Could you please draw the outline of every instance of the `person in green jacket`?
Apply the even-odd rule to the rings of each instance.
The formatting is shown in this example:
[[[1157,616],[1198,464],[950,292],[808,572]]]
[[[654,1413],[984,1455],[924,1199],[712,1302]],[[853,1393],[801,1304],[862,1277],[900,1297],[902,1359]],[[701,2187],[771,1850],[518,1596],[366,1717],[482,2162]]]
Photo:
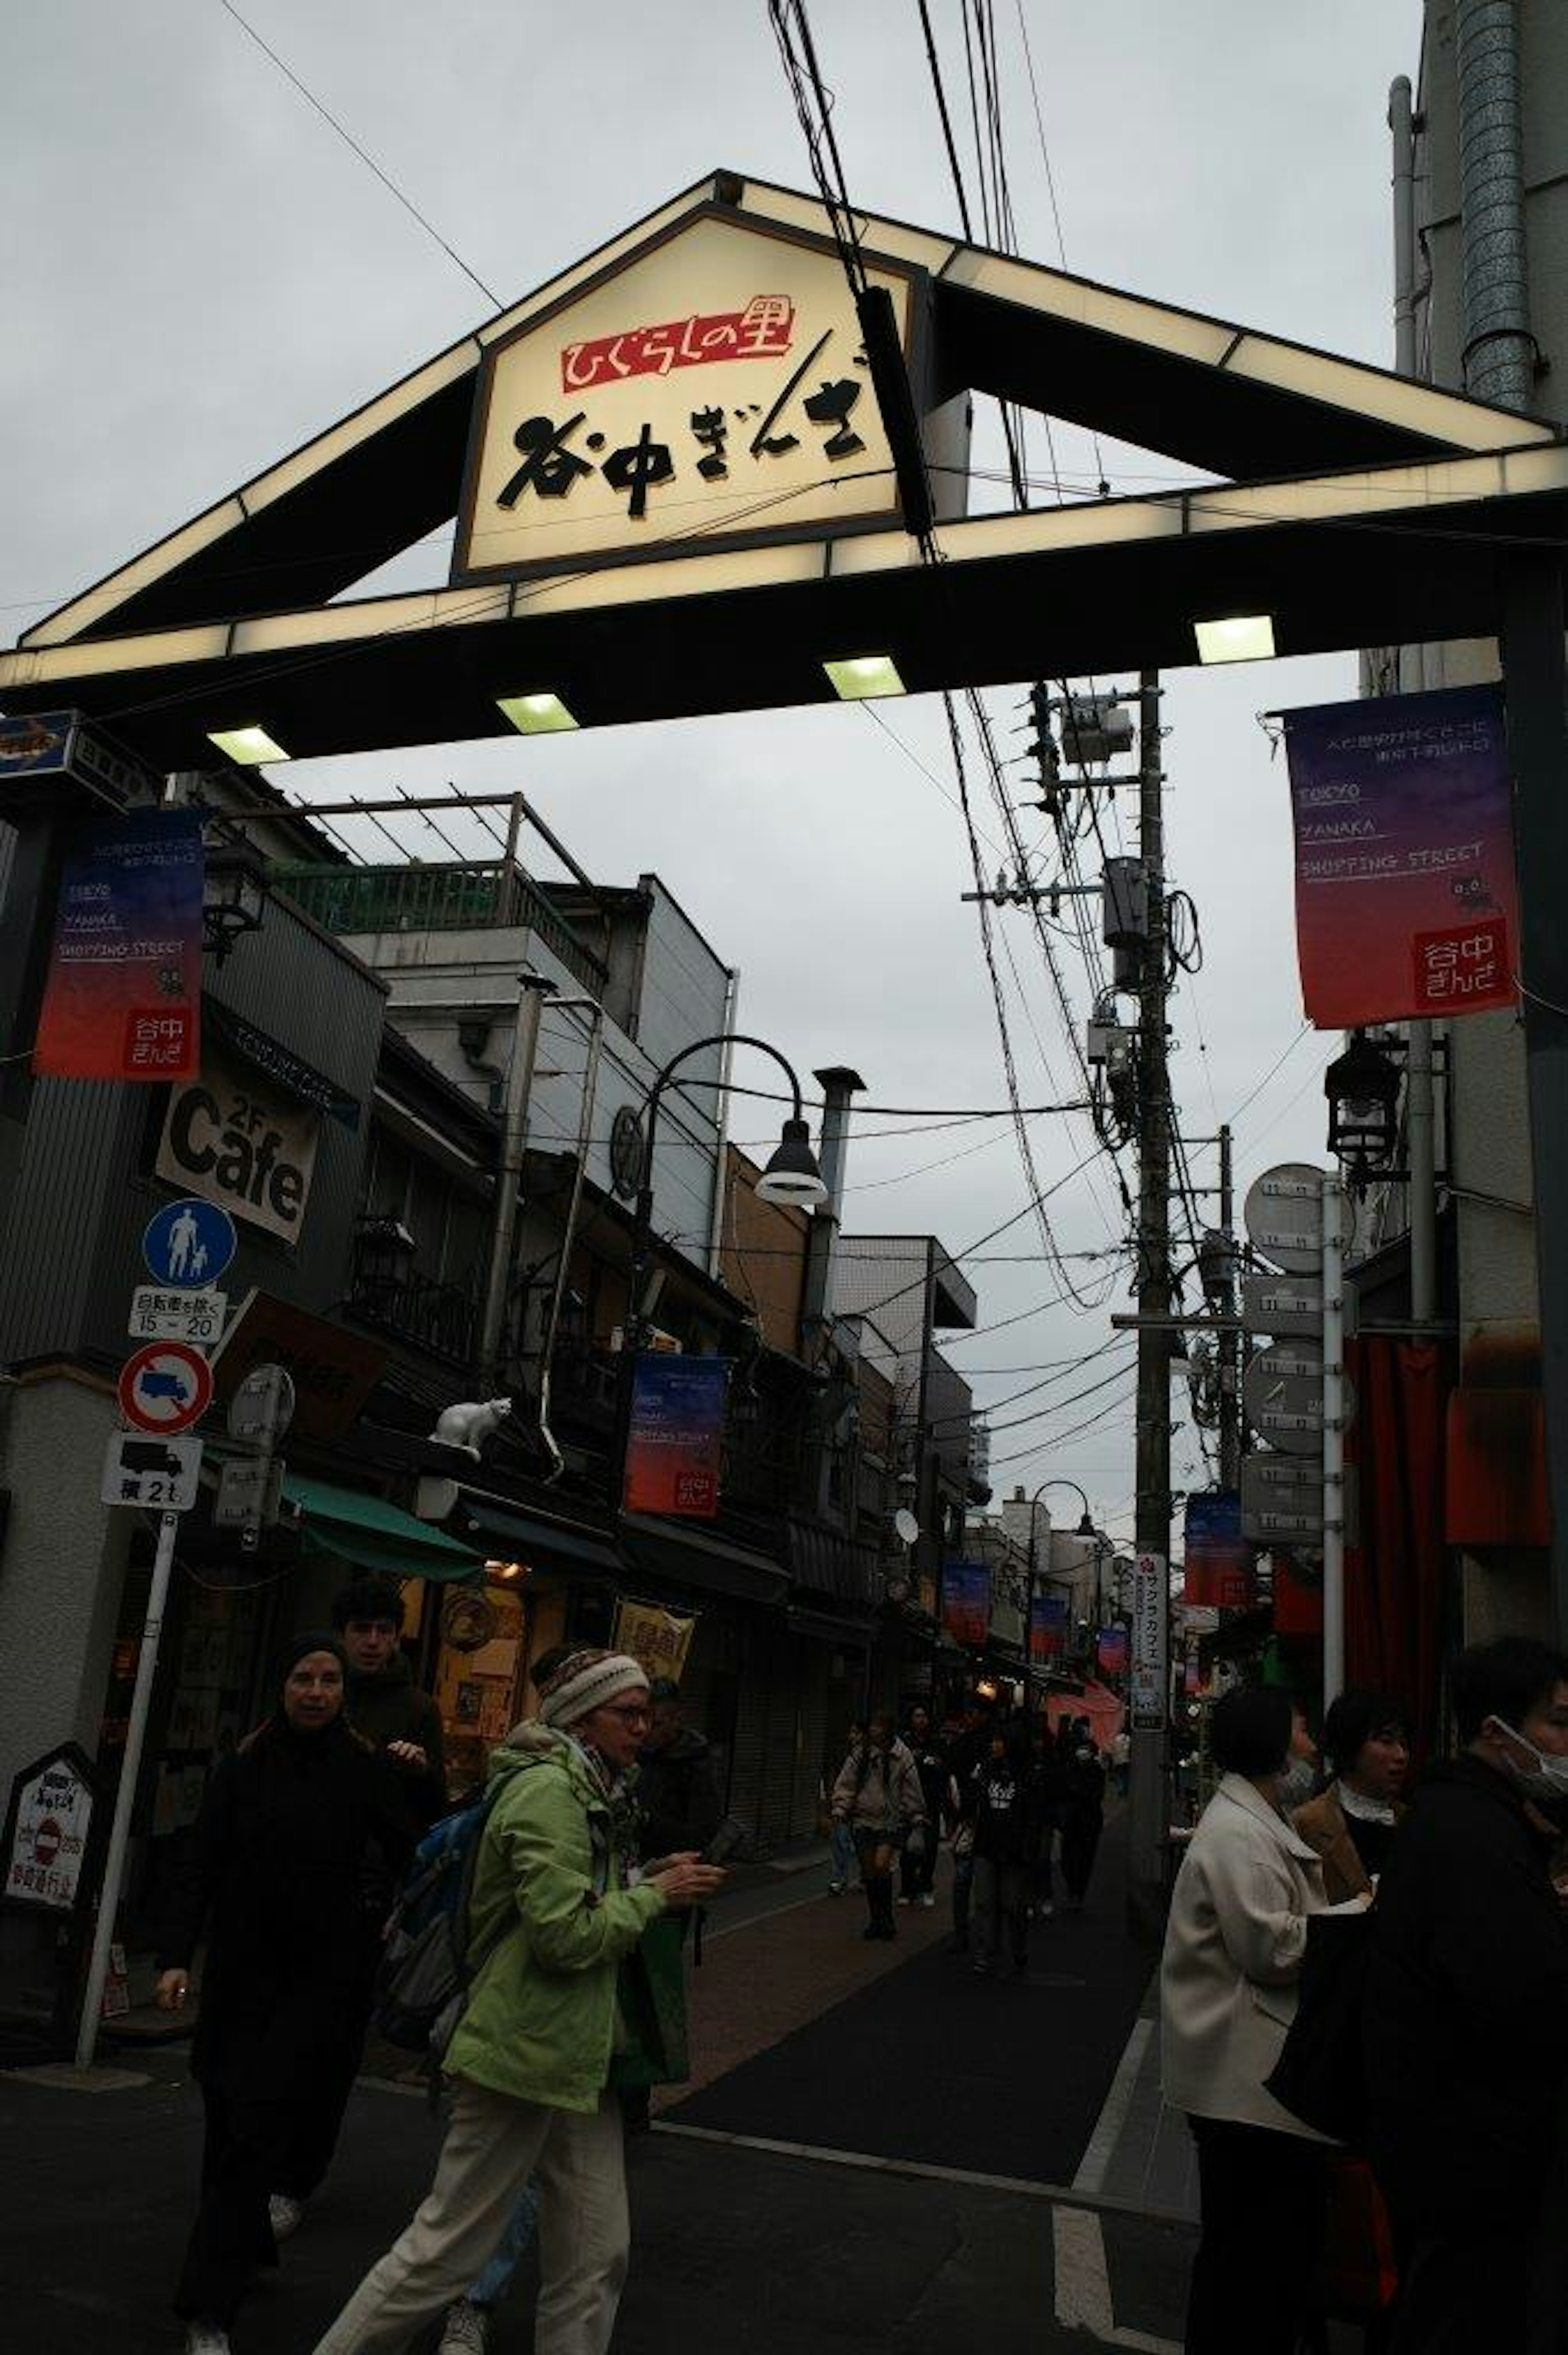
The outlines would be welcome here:
[[[572,1654],[542,1689],[539,1719],[522,1722],[491,1758],[490,1778],[500,1785],[482,1838],[470,1910],[469,1951],[478,1966],[443,2062],[454,2083],[450,2120],[431,2190],[403,2235],[370,2272],[317,2347],[316,2355],[392,2355],[440,2314],[496,2246],[522,2188],[532,2176],[540,2199],[541,2286],[535,2322],[535,2355],[602,2355],[609,2345],[627,2268],[629,2242],[621,2109],[609,2082],[620,2038],[617,1969],[655,1918],[710,1898],[726,1876],[689,1853],[663,1859],[630,1886],[621,1830],[631,1818],[623,1784],[649,1726],[648,1678],[630,1657],[587,1649]]]

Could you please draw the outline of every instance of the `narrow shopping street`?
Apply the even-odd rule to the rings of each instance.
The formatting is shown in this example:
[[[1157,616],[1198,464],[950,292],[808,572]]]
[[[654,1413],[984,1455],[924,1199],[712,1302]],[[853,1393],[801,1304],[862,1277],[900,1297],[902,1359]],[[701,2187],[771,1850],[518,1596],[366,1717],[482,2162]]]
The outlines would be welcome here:
[[[716,1906],[694,1987],[694,2085],[658,2104],[653,2131],[630,2144],[634,2255],[617,2345],[629,2355],[744,2343],[759,2355],[875,2347],[914,2355],[972,2345],[1030,2355],[1084,2341],[1150,2349],[1177,2342],[1192,2243],[1181,2149],[1157,2154],[1128,2051],[1147,2091],[1149,2039],[1139,2023],[1151,1958],[1122,1932],[1123,1834],[1113,1825],[1087,1909],[1033,1925],[1028,1979],[978,1979],[966,1957],[947,1954],[948,1909],[901,1911],[895,1944],[866,1945],[857,1899],[824,1896],[822,1867],[743,1876],[748,1885]],[[81,2355],[152,2355],[170,2343],[166,2301],[188,2219],[199,2150],[199,2101],[177,2044],[111,2055],[129,2083],[90,2094],[26,2075],[0,2075],[0,2137],[26,2161],[27,2198],[11,2202],[0,2225],[0,2292],[15,2344]],[[299,2355],[410,2214],[429,2179],[440,2132],[418,2092],[366,2077],[355,2095],[338,2161],[310,2216],[244,2319],[243,2355]],[[532,2272],[524,2271],[492,2333],[493,2355],[524,2355],[532,2346]]]

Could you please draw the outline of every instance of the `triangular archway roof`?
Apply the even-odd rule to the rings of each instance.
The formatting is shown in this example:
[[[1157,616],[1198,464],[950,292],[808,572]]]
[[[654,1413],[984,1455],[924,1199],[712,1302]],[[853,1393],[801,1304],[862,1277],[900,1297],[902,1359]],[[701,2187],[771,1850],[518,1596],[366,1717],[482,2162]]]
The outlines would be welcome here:
[[[721,172],[682,194],[32,627],[0,665],[0,704],[12,712],[71,706],[100,717],[155,767],[210,766],[209,729],[260,723],[295,757],[507,732],[495,698],[547,685],[565,692],[584,725],[829,698],[822,658],[872,649],[893,651],[910,690],[1192,660],[1192,620],[1237,610],[1272,612],[1280,652],[1484,633],[1494,625],[1490,539],[1563,534],[1568,459],[1556,428],[1255,331],[873,216],[858,224],[865,250],[927,275],[938,397],[967,389],[1001,396],[1225,478],[1219,485],[944,524],[938,568],[900,530],[640,561],[587,573],[348,600],[346,591],[457,513],[477,378],[489,349],[716,207],[744,224],[820,239],[828,226],[817,198]]]

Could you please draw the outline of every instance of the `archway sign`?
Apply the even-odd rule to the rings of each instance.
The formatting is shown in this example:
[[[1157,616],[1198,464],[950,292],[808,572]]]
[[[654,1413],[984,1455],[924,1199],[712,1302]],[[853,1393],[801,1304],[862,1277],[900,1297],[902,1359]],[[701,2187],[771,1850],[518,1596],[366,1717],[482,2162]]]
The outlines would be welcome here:
[[[1559,1624],[1568,1635],[1568,1205],[1555,1178],[1568,1156],[1568,929],[1555,921],[1568,870],[1562,555],[1568,539],[1568,448],[1556,427],[1265,335],[871,215],[855,223],[868,291],[856,301],[819,200],[724,170],[681,194],[36,624],[0,662],[0,709],[23,724],[35,810],[55,753],[97,719],[132,766],[157,773],[293,758],[958,687],[1192,664],[1200,623],[1267,614],[1280,655],[1495,634],[1501,644],[1513,784]],[[1213,478],[1177,491],[972,519],[963,516],[969,393],[988,392],[1167,456]],[[455,517],[454,563],[445,586],[354,599],[355,582]]]
[[[819,201],[723,171],[679,196],[35,625],[0,663],[4,710],[96,714],[154,773],[214,766],[213,735],[253,730],[239,751],[290,758],[818,701],[882,685],[916,691],[1022,679],[1192,663],[1197,621],[1268,612],[1280,654],[1489,633],[1498,627],[1497,539],[1561,538],[1568,519],[1568,453],[1552,427],[1272,337],[873,216],[858,224],[869,282],[885,296],[914,412],[885,424],[857,309]],[[1220,477],[1211,487],[963,520],[969,392],[975,389],[1072,420]],[[446,586],[352,600],[355,582],[454,517],[457,541]],[[945,563],[928,568],[901,514],[896,473],[919,433]],[[876,657],[892,672],[830,675],[824,666]]]

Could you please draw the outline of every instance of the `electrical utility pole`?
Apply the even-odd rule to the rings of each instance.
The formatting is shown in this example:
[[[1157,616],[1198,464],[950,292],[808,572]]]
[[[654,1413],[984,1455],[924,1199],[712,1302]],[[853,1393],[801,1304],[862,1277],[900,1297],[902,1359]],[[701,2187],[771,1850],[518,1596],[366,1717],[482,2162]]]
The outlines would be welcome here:
[[[1165,1915],[1170,1715],[1171,1335],[1170,1224],[1171,1130],[1167,1026],[1168,975],[1162,804],[1163,779],[1158,675],[1145,671],[1139,681],[1139,848],[1147,897],[1148,925],[1139,984],[1137,1092],[1139,1151],[1137,1426],[1136,1431],[1136,1567],[1133,1638],[1128,1926],[1134,1936],[1160,1936]]]
[[[1218,1416],[1221,1488],[1234,1492],[1239,1487],[1241,1454],[1241,1371],[1245,1337],[1238,1327],[1223,1330],[1216,1337],[1219,1391]],[[1225,1297],[1221,1305],[1224,1315],[1234,1315],[1236,1305],[1233,1138],[1228,1124],[1219,1130],[1220,1196],[1220,1224],[1226,1246]]]

